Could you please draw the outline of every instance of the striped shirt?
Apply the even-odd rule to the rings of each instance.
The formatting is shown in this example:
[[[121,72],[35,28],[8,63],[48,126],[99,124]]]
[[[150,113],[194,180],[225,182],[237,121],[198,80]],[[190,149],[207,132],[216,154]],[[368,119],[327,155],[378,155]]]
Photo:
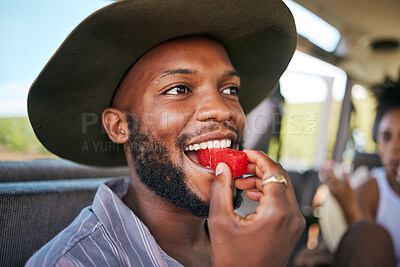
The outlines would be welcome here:
[[[96,194],[92,206],[85,208],[71,224],[32,256],[25,266],[147,266],[183,266],[174,259],[166,254],[158,245],[148,229],[130,209],[125,205],[121,199],[127,192],[130,182],[130,177],[116,178],[108,181],[101,185]]]

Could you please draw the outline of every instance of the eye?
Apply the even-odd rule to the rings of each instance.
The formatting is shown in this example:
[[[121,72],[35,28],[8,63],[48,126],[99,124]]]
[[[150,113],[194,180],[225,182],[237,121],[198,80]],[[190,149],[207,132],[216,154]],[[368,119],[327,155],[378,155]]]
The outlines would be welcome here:
[[[390,141],[391,137],[391,134],[387,132],[384,132],[382,135],[384,141],[386,142]]]
[[[238,87],[232,86],[234,87],[225,88],[222,92],[223,94],[227,94],[232,95],[239,96],[240,92],[240,88]]]
[[[164,93],[164,94],[169,95],[176,95],[187,94],[189,91],[188,87],[184,85],[178,85],[171,88]]]

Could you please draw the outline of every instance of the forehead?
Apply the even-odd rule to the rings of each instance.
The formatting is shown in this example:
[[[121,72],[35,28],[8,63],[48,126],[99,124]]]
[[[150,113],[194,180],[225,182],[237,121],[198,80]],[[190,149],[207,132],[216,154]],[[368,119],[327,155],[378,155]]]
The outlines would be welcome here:
[[[385,114],[380,121],[378,130],[381,132],[385,131],[391,128],[400,128],[400,107],[391,110],[385,113]]]
[[[137,61],[127,75],[128,77],[134,77],[141,78],[142,82],[151,81],[169,70],[182,69],[192,69],[216,71],[220,68],[223,71],[230,70],[234,70],[227,53],[224,47],[216,41],[207,37],[193,36],[195,37],[184,37],[168,41],[157,46],[146,53]]]
[[[146,53],[133,65],[124,78],[121,83],[114,98],[114,104],[122,101],[122,97],[132,93],[132,91],[144,91],[135,89],[139,88],[143,89],[147,85],[163,75],[165,73],[171,70],[182,69],[197,70],[202,71],[204,75],[211,75],[218,74],[219,70],[221,73],[234,72],[234,68],[224,47],[218,42],[208,37],[196,36],[191,37],[183,37],[165,42],[153,48]]]

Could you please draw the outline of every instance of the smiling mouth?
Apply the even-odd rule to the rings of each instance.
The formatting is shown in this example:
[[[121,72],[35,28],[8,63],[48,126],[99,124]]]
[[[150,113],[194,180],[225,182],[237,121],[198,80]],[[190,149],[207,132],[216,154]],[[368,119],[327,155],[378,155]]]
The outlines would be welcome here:
[[[192,144],[188,145],[185,149],[184,153],[187,157],[190,160],[196,164],[202,167],[207,169],[212,170],[210,167],[206,167],[200,164],[199,162],[198,155],[197,151],[200,150],[204,149],[221,148],[232,148],[232,140],[228,139],[223,139],[221,140],[211,140],[204,142]]]

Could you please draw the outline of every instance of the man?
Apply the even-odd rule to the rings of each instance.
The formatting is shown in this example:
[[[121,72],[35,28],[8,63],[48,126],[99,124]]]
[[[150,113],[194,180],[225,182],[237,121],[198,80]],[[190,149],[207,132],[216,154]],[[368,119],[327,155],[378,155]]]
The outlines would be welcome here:
[[[73,223],[34,255],[28,262],[28,266],[66,265],[125,266],[284,266],[304,227],[304,220],[297,205],[290,180],[283,168],[259,151],[244,150],[249,160],[248,171],[251,177],[233,180],[227,164],[220,163],[215,171],[199,164],[196,151],[200,146],[240,148],[245,119],[242,105],[249,112],[273,87],[286,67],[294,50],[296,37],[292,16],[280,0],[261,1],[256,3],[209,1],[194,3],[186,1],[147,1],[121,1],[100,10],[80,24],[67,39],[50,61],[32,86],[28,101],[29,116],[37,137],[51,151],[65,158],[92,165],[109,166],[129,164],[130,178],[109,180],[100,187],[92,206],[84,210]],[[242,189],[258,189],[248,191],[248,197],[261,202],[256,212],[244,218],[234,213],[234,208],[239,207]],[[102,124],[95,124],[97,115],[102,117]],[[99,144],[108,149],[97,149]]]

